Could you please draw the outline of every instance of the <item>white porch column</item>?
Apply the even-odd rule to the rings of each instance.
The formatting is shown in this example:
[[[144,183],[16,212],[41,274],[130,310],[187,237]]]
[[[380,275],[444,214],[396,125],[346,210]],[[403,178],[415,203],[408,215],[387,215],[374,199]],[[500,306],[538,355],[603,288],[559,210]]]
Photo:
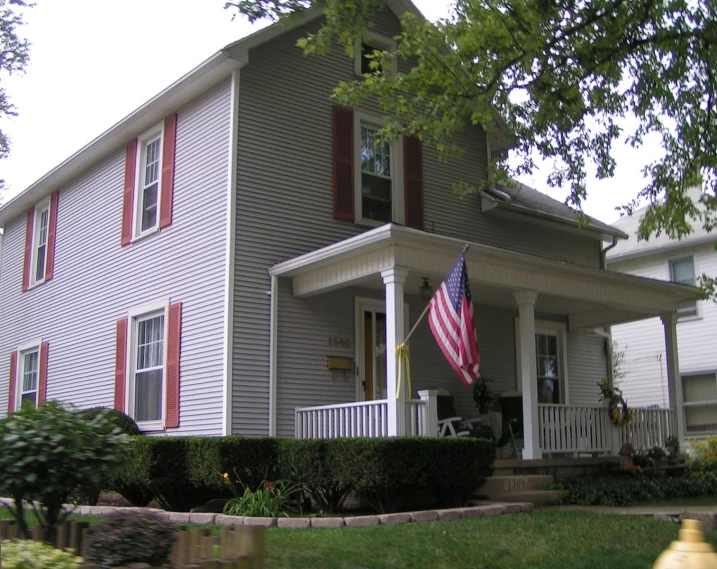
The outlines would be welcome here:
[[[671,433],[679,438],[681,449],[685,450],[685,431],[683,405],[683,393],[681,377],[679,367],[677,332],[677,323],[678,317],[677,312],[661,315],[664,329],[669,403],[674,412],[676,433]]]
[[[388,436],[401,436],[406,434],[406,406],[405,402],[408,398],[404,388],[401,392],[400,399],[396,399],[398,360],[396,353],[396,347],[402,343],[405,337],[404,322],[404,286],[408,273],[407,269],[400,267],[392,267],[381,272],[385,288],[386,322],[386,344],[387,380],[386,391],[388,414]]]
[[[522,453],[523,459],[537,459],[542,458],[542,451],[539,445],[539,428],[538,405],[537,375],[535,329],[535,316],[534,311],[537,293],[530,291],[521,291],[514,294],[519,310],[519,330],[520,348],[519,375],[521,382],[523,403],[524,447]]]
[[[422,390],[417,392],[420,399],[425,402],[424,414],[423,435],[426,436],[438,436],[438,423],[437,402],[438,390]]]

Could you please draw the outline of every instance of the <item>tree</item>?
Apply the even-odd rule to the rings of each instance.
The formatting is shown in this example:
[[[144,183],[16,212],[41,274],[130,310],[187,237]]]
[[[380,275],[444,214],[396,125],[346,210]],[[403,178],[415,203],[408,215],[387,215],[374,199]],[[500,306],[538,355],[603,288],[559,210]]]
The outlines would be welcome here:
[[[29,43],[27,39],[21,38],[18,32],[18,28],[23,25],[24,9],[33,6],[25,0],[0,0],[0,77],[4,73],[9,75],[24,72],[29,60]],[[0,85],[0,117],[15,116],[17,113],[4,88]],[[8,158],[9,153],[9,146],[10,142],[4,131],[0,128],[0,159]],[[4,186],[4,180],[0,180],[0,204],[3,200]]]
[[[586,196],[586,181],[589,162],[596,164],[598,178],[612,177],[615,169],[615,142],[624,138],[638,148],[649,134],[660,137],[664,152],[645,169],[646,182],[638,198],[651,204],[640,224],[639,239],[663,232],[676,239],[691,233],[693,220],[710,230],[717,227],[717,78],[717,4],[712,0],[452,0],[449,16],[432,24],[408,13],[403,18],[397,53],[373,52],[373,73],[355,81],[338,83],[333,96],[340,102],[353,105],[374,96],[390,120],[384,130],[384,136],[415,135],[434,145],[445,159],[459,150],[453,143],[454,136],[469,124],[489,129],[502,118],[515,135],[517,166],[496,168],[493,175],[508,178],[533,171],[538,156],[555,164],[547,183],[570,190],[568,203],[579,209]],[[352,55],[356,39],[372,27],[372,20],[384,4],[383,0],[232,0],[225,5],[254,20],[262,18],[285,18],[307,8],[322,9],[325,17],[319,31],[298,41],[307,54],[325,53],[335,41]],[[393,75],[381,73],[393,56],[413,62],[411,68]],[[706,190],[698,205],[691,200],[685,189],[701,182]],[[624,118],[635,116],[637,127],[626,132]],[[622,207],[629,214],[638,205],[636,200]],[[711,280],[704,276],[703,283],[707,289]],[[463,185],[462,191],[476,189]]]

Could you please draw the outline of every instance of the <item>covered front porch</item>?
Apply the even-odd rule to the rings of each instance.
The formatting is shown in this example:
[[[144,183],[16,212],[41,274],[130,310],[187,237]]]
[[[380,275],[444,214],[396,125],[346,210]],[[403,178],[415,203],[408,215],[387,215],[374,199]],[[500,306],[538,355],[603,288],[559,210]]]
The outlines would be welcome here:
[[[682,415],[672,410],[681,408],[682,389],[679,380],[676,343],[677,303],[695,296],[692,288],[577,265],[572,263],[471,243],[466,258],[478,326],[478,341],[486,375],[498,377],[498,391],[517,391],[522,398],[521,456],[528,460],[561,453],[614,454],[624,442],[631,442],[636,449],[662,445],[670,435],[683,436]],[[354,341],[342,340],[345,353],[355,347],[355,355],[334,363],[336,373],[355,376],[354,398],[318,406],[294,405],[294,435],[300,438],[423,435],[439,435],[438,394],[432,383],[448,364],[435,362],[438,352],[432,350],[429,364],[427,344],[409,345],[412,376],[417,379],[410,390],[405,381],[399,390],[399,359],[393,355],[426,304],[415,297],[425,278],[437,288],[460,254],[465,242],[390,224],[272,266],[270,402],[270,422],[276,435],[280,347],[293,340],[281,334],[288,322],[279,300],[280,282],[290,282],[292,301],[316,302],[351,288],[353,302],[352,321],[345,324]],[[608,325],[658,316],[663,320],[668,358],[670,409],[636,409],[633,422],[621,428],[613,425],[606,406],[599,403],[597,383],[609,375]],[[477,417],[457,376],[453,373],[454,389],[462,395],[456,406],[461,417]],[[495,314],[502,314],[500,329],[479,326]]]

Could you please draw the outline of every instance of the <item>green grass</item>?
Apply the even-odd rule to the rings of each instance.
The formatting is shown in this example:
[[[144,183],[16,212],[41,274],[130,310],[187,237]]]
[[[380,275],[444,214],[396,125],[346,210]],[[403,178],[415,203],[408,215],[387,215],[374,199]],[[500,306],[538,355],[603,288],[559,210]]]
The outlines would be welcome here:
[[[361,528],[315,529],[302,530],[269,529],[266,539],[267,569],[311,569],[398,568],[427,569],[595,569],[609,567],[624,569],[650,569],[658,556],[677,537],[678,525],[646,518],[613,516],[580,512],[535,511],[535,513],[463,520]],[[717,532],[706,537],[713,545],[717,545]]]

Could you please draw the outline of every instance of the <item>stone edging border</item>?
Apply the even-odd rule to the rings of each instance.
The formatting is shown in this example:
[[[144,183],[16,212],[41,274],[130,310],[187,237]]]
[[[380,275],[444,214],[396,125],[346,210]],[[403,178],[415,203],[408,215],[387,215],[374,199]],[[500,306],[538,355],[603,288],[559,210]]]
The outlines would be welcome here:
[[[248,526],[294,528],[322,527],[326,528],[345,527],[362,527],[442,520],[453,520],[463,518],[485,517],[519,513],[531,513],[534,508],[533,503],[496,503],[487,505],[459,508],[349,517],[280,518],[241,517],[210,513],[193,513],[167,512],[161,509],[100,506],[76,506],[72,513],[82,515],[106,515],[116,511],[137,510],[152,511],[175,523],[214,524],[222,526]],[[74,507],[67,505],[68,510]]]

